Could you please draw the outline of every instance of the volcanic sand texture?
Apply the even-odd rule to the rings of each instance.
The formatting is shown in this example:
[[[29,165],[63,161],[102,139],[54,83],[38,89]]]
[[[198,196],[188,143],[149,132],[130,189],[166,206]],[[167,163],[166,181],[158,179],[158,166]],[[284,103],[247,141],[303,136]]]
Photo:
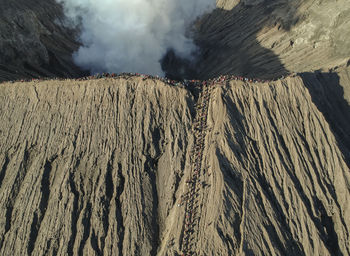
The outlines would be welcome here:
[[[1,142],[0,159],[0,186],[1,222],[0,229],[1,255],[79,255],[146,255],[154,255],[159,237],[159,232],[163,230],[164,218],[173,207],[174,199],[181,173],[184,167],[191,121],[191,116],[188,107],[193,101],[192,97],[186,90],[151,81],[142,82],[142,78],[128,81],[111,79],[80,82],[71,81],[12,84],[0,85]]]
[[[210,173],[214,173],[208,182],[212,185],[208,192],[206,204],[207,210],[202,213],[203,222],[200,232],[204,234],[198,244],[198,248],[203,248],[203,255],[245,255],[348,255],[350,242],[349,237],[349,203],[350,179],[349,170],[338,147],[329,125],[313,103],[309,94],[300,78],[296,77],[268,84],[259,84],[247,85],[241,82],[232,81],[226,85],[216,89],[209,112],[209,126],[213,129],[208,140],[208,149],[206,153]]]
[[[190,173],[190,153],[193,143],[192,125],[194,98],[186,89],[167,85],[159,81],[132,78],[128,79],[105,79],[85,81],[49,81],[0,85],[0,207],[5,210],[0,212],[0,255],[25,255],[175,255],[180,252],[180,244],[183,228],[184,208],[176,206],[186,189],[185,181]],[[313,102],[300,77],[293,77],[268,84],[246,84],[240,81],[233,81],[214,87],[209,101],[208,128],[204,150],[198,201],[199,224],[195,231],[194,249],[201,255],[346,255],[350,253],[349,235],[350,209],[349,199],[350,183],[349,170],[329,124]]]

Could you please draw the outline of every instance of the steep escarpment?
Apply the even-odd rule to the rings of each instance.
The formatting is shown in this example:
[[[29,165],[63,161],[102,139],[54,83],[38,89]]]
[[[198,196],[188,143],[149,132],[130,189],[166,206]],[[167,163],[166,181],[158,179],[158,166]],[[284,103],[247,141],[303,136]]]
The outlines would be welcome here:
[[[313,101],[317,107],[323,114],[335,134],[338,143],[343,150],[348,166],[350,166],[350,136],[349,138],[350,130],[350,74],[349,76],[350,66],[342,66],[328,72],[303,73],[302,78],[307,89],[311,96]]]
[[[318,104],[313,101],[313,96],[304,79],[296,76],[275,82],[259,83],[248,83],[236,80],[214,83],[197,98],[184,88],[171,86],[157,80],[136,77],[79,81],[48,81],[0,85],[0,200],[2,211],[0,215],[0,252],[4,255],[177,255],[184,252],[184,242],[189,248],[185,252],[195,252],[199,255],[344,255],[350,254],[349,222],[350,174],[346,160],[347,148]]]
[[[4,84],[0,86],[0,112],[1,118],[0,131],[0,203],[3,210],[0,214],[0,255],[155,255],[161,240],[161,236],[166,226],[165,219],[173,208],[175,199],[184,170],[188,148],[193,100],[192,96],[182,88],[173,88],[159,82],[138,78],[127,80],[101,80],[81,82],[72,81],[19,84]]]
[[[253,77],[270,78],[279,77],[287,73],[300,72],[311,72],[315,70],[326,70],[345,63],[350,58],[349,43],[350,23],[349,19],[350,5],[348,1],[290,1],[280,0],[276,1],[254,0],[228,1],[224,0],[217,0],[217,9],[198,22],[195,39],[201,50],[201,57],[199,63],[199,77],[204,78],[214,77],[220,74],[232,74]]]
[[[206,234],[198,244],[198,248],[203,248],[202,255],[214,255],[218,250],[223,255],[349,255],[349,210],[350,174],[344,158],[344,151],[341,150],[330,126],[312,101],[312,97],[305,88],[302,79],[295,77],[273,83],[248,85],[243,83],[231,82],[215,90],[210,109],[208,125],[213,128],[208,140],[208,147],[206,152],[207,164],[212,175],[207,181],[211,186],[204,201],[207,209],[202,215],[209,223],[202,221],[201,232]]]
[[[191,33],[199,49],[197,61],[181,60],[171,48],[161,63],[167,74],[180,79],[196,77],[206,79],[225,74],[248,77],[229,80],[225,76],[209,81],[166,84],[167,80],[145,75],[139,76],[127,74],[99,79],[92,77],[76,80],[35,80],[25,83],[0,83],[0,209],[0,255],[291,255],[350,255],[350,69],[349,20],[350,6],[348,1],[217,0],[217,9],[197,20]],[[84,74],[72,61],[72,53],[80,47],[76,39],[79,31],[68,28],[60,6],[53,1],[0,1],[0,81],[34,77],[75,77]],[[271,80],[292,73],[298,73],[276,81]]]
[[[73,62],[72,53],[80,47],[76,37],[78,34],[76,30],[69,28],[67,21],[64,19],[62,7],[57,4],[54,0],[42,1],[31,1],[20,0],[12,1],[0,0],[0,81],[5,81],[31,77],[74,77],[84,74]]]

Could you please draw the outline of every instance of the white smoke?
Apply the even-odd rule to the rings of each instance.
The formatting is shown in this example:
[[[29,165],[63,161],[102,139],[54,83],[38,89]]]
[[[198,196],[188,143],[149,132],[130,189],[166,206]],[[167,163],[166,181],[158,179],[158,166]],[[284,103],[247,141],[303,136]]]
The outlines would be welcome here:
[[[215,8],[215,0],[55,0],[63,4],[66,16],[73,20],[79,20],[82,30],[80,38],[83,45],[74,55],[74,59],[77,65],[89,69],[92,73],[101,72],[134,72],[158,75],[163,75],[160,61],[169,49],[173,49],[178,56],[189,59],[196,50],[196,47],[191,39],[186,36],[188,29],[196,18]]]

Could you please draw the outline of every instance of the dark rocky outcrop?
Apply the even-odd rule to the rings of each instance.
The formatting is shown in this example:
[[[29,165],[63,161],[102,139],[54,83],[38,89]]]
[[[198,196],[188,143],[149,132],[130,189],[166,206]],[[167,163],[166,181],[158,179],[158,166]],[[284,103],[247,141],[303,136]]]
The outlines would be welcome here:
[[[76,77],[87,73],[81,70],[73,63],[72,54],[79,46],[77,39],[78,32],[70,28],[63,17],[63,10],[54,0],[42,1],[34,1],[18,0],[14,1],[0,0],[0,81],[13,80],[34,77]]]

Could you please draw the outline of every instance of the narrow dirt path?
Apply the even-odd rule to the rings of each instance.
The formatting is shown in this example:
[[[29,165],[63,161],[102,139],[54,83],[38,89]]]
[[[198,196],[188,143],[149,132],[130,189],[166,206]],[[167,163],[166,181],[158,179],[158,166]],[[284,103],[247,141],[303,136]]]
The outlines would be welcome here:
[[[205,83],[201,85],[201,89],[196,107],[196,117],[193,125],[194,139],[194,144],[191,155],[191,172],[188,180],[186,180],[187,190],[182,196],[182,204],[184,204],[185,214],[181,248],[182,250],[182,255],[186,256],[191,255],[197,255],[193,248],[196,248],[197,235],[200,217],[200,210],[201,206],[199,200],[199,196],[201,192],[201,182],[200,178],[204,173],[204,169],[202,168],[203,162],[203,153],[207,128],[207,123],[208,109],[212,85],[211,85]]]

